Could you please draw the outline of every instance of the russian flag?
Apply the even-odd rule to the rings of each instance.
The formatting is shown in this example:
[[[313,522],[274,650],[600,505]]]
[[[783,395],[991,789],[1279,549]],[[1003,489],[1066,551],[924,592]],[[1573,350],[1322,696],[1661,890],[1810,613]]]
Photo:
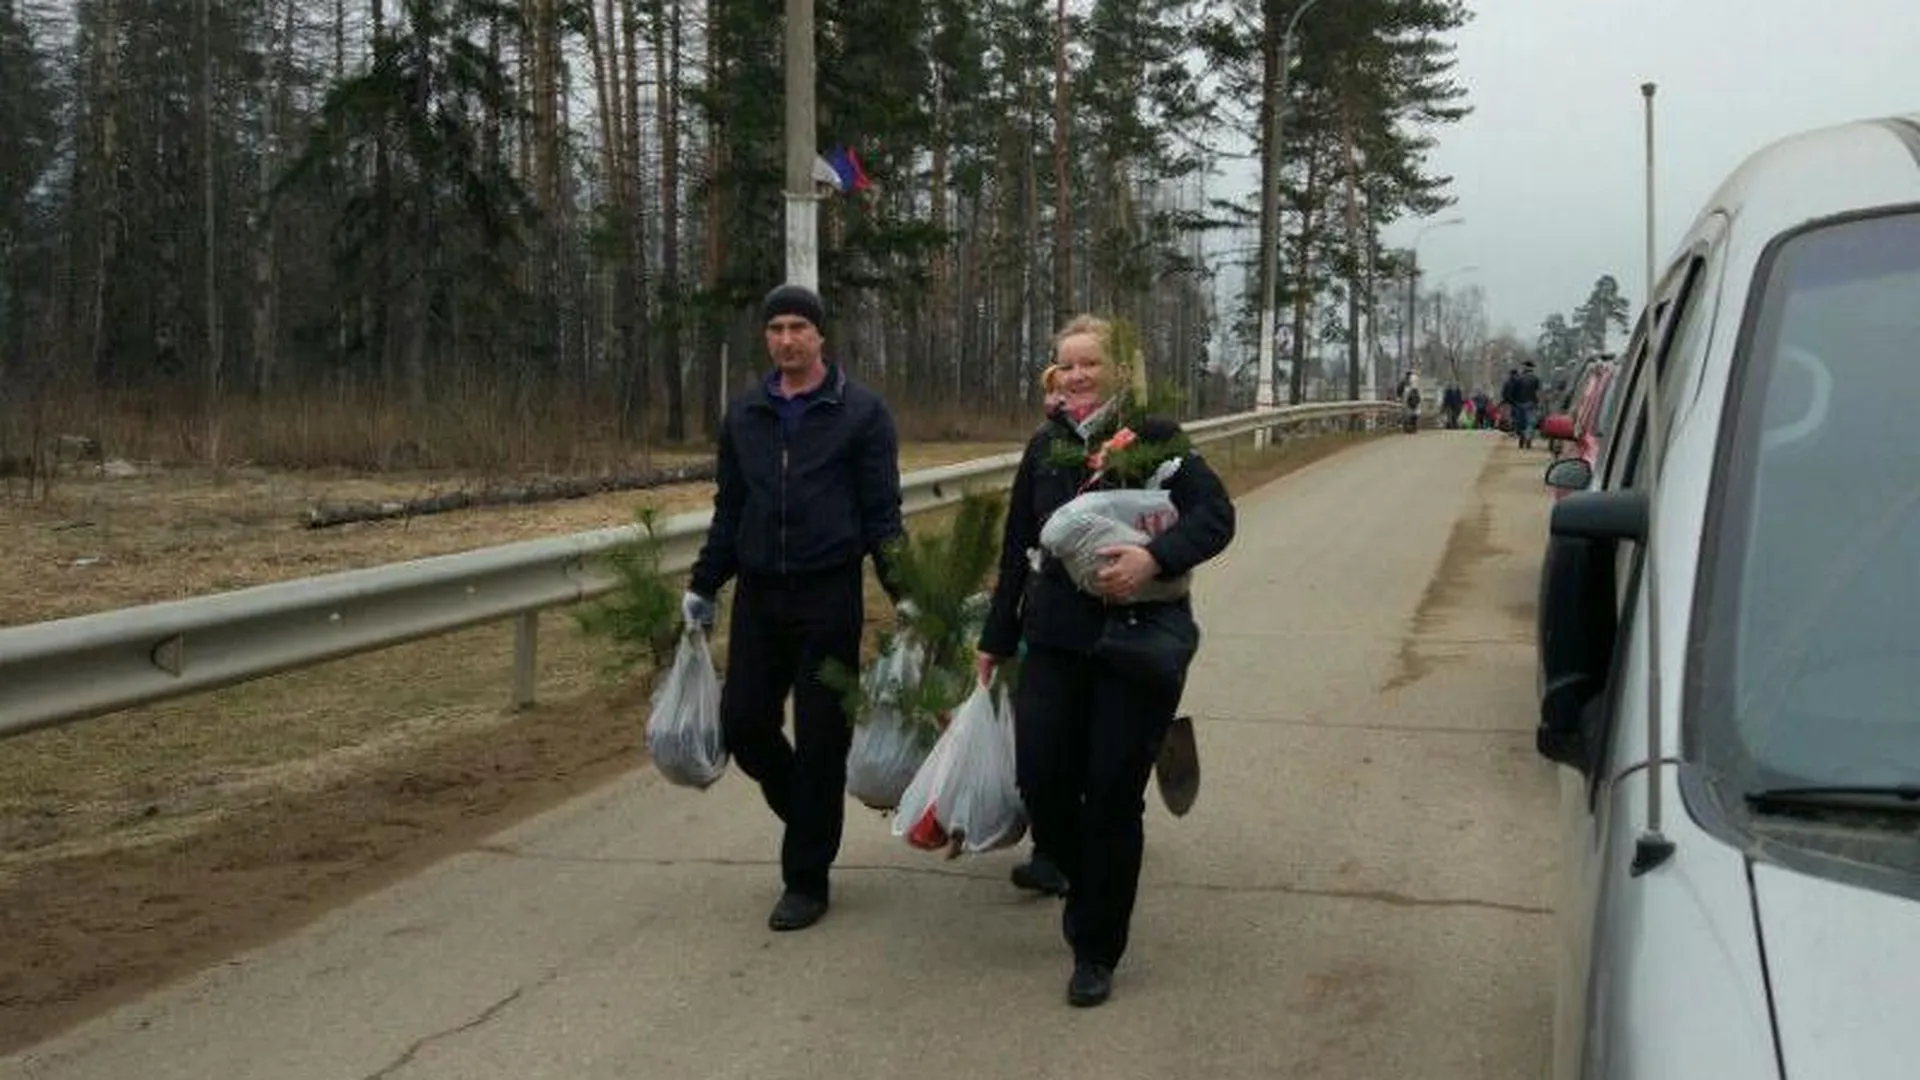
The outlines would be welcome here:
[[[815,179],[831,186],[842,193],[867,191],[873,185],[864,170],[857,154],[851,147],[837,146],[826,154],[817,157],[814,172]]]

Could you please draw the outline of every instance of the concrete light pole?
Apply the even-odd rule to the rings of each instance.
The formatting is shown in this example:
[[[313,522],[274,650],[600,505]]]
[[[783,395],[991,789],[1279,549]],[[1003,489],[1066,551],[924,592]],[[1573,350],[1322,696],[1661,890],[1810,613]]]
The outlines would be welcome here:
[[[785,166],[785,248],[786,282],[818,290],[818,199],[814,192],[813,167],[817,154],[815,85],[814,0],[785,0],[784,76],[786,161]]]

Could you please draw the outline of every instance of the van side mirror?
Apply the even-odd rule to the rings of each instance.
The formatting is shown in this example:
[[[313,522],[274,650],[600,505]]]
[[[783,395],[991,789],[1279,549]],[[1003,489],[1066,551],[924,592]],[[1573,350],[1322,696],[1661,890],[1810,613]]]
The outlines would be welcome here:
[[[1555,412],[1546,416],[1539,422],[1538,431],[1540,435],[1549,439],[1572,441],[1576,436],[1572,417],[1563,412]]]
[[[1604,541],[1626,540],[1643,543],[1647,537],[1651,510],[1647,492],[1637,490],[1615,491],[1591,491],[1579,490],[1558,502],[1551,512],[1550,529],[1552,536]],[[1582,460],[1569,459],[1555,463],[1555,468],[1564,465],[1580,465],[1590,483],[1591,471]],[[1552,483],[1553,468],[1549,468],[1549,483]],[[1570,472],[1565,477],[1573,478],[1577,475]]]
[[[1641,491],[1577,491],[1563,498],[1552,510],[1550,534],[1542,571],[1537,628],[1540,675],[1540,710],[1535,747],[1543,757],[1590,775],[1597,766],[1608,719],[1604,705],[1618,636],[1618,601],[1615,566],[1619,541],[1644,541],[1649,521],[1649,497]],[[1585,463],[1571,460],[1557,464],[1585,468]]]
[[[1535,750],[1547,759],[1590,775],[1597,763],[1603,714],[1591,705],[1603,701],[1617,637],[1617,601],[1614,570],[1617,542],[1556,533],[1550,537],[1543,565],[1538,608],[1537,641],[1540,682],[1539,716]]]
[[[1547,469],[1545,475],[1545,485],[1564,491],[1584,491],[1589,487],[1593,478],[1592,467],[1584,460],[1575,456],[1554,461]]]

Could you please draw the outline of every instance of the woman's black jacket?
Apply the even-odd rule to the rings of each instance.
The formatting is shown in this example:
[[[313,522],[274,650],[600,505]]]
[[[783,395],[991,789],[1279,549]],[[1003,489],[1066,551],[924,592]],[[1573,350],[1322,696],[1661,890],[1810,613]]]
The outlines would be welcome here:
[[[1046,422],[1028,443],[1014,480],[1008,506],[997,583],[979,645],[981,651],[1000,658],[1015,656],[1022,638],[1031,644],[1089,654],[1105,623],[1106,601],[1077,589],[1058,560],[1043,556],[1041,570],[1033,570],[1028,551],[1038,549],[1041,529],[1051,513],[1077,495],[1090,474],[1084,464],[1069,467],[1050,462],[1055,441],[1063,439],[1084,449],[1086,444],[1069,422],[1057,415]],[[1197,453],[1190,453],[1167,486],[1180,520],[1146,545],[1165,578],[1175,577],[1222,552],[1234,536],[1235,510],[1223,483]],[[1165,421],[1151,424],[1157,437],[1178,431],[1178,426]]]

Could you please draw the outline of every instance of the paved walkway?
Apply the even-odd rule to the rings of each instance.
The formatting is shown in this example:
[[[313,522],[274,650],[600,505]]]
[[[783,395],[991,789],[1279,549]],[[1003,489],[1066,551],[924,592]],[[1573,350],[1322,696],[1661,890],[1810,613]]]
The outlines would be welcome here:
[[[893,841],[880,817],[853,806],[831,915],[806,933],[774,936],[763,924],[778,887],[775,829],[754,789],[737,774],[704,794],[674,788],[643,770],[330,916],[292,937],[194,977],[0,1064],[5,1080],[488,1080],[682,1078],[1156,1078],[1534,1078],[1544,1074],[1551,1031],[1554,773],[1532,753],[1532,602],[1546,517],[1542,459],[1484,433],[1433,432],[1361,445],[1241,500],[1240,540],[1197,584],[1205,640],[1186,705],[1198,720],[1205,782],[1194,813],[1176,821],[1150,801],[1147,860],[1132,949],[1107,1007],[1072,1011],[1062,1001],[1069,966],[1054,902],[1022,896],[1005,881],[1014,852],[949,862]]]

